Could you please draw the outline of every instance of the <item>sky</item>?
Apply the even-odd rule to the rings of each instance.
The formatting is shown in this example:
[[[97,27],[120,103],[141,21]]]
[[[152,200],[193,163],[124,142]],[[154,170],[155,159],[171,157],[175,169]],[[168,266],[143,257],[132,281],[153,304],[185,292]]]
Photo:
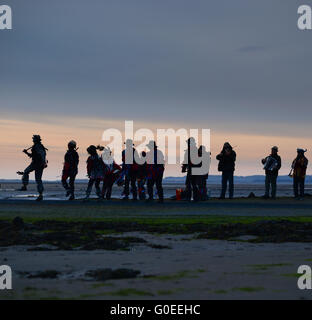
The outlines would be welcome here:
[[[85,150],[88,145],[101,143],[102,132],[108,128],[123,128],[125,120],[133,120],[136,128],[187,128],[211,128],[212,174],[218,173],[215,158],[225,141],[230,141],[237,153],[236,175],[264,174],[260,159],[269,154],[272,145],[278,145],[283,163],[281,174],[288,174],[297,146],[311,150],[311,122],[312,31],[300,31],[297,27],[299,0],[235,0],[157,0],[92,0],[88,1],[76,0],[4,0],[5,4],[10,5],[13,12],[13,30],[0,31],[0,179],[16,178],[16,171],[24,169],[30,160],[20,151],[31,145],[32,134],[40,134],[48,150],[49,166],[43,178],[53,180],[59,178],[67,142],[73,138],[78,142],[81,159],[79,177],[84,178],[86,174],[85,161],[87,157]],[[181,175],[179,166],[167,166],[165,176]]]

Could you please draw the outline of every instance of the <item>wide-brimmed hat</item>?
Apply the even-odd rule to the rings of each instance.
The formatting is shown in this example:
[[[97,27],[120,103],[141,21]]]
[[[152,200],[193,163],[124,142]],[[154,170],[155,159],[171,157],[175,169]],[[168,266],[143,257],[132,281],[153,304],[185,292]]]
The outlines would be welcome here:
[[[297,153],[303,153],[307,152],[307,149],[299,148],[297,148]]]
[[[95,145],[91,145],[87,148],[87,152],[90,154],[95,154],[97,150],[96,146]]]

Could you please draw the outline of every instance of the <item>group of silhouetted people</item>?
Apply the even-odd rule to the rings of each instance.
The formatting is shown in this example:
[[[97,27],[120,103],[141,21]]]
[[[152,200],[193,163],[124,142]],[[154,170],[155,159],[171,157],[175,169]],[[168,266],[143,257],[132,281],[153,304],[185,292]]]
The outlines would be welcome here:
[[[99,199],[111,200],[112,188],[115,183],[119,186],[123,186],[123,199],[128,200],[131,192],[133,201],[139,200],[154,201],[154,188],[155,184],[159,203],[164,202],[164,195],[162,183],[165,166],[164,154],[158,149],[155,141],[151,141],[146,145],[149,151],[138,154],[131,139],[126,139],[125,148],[122,152],[122,165],[117,164],[113,158],[111,150],[107,147],[91,145],[87,148],[88,157],[87,162],[87,173],[89,180],[85,200],[89,199],[93,186],[95,186],[96,194]],[[206,151],[204,146],[197,147],[194,138],[188,138],[181,172],[186,173],[184,200],[203,201],[208,200],[207,187],[207,181],[211,157],[211,153]],[[20,191],[26,191],[29,180],[29,174],[34,171],[39,195],[37,201],[42,201],[44,190],[42,180],[43,170],[47,167],[46,150],[39,135],[33,135],[33,147],[22,151],[31,158],[31,164],[22,172],[17,172],[22,176],[22,185]],[[229,142],[225,142],[221,151],[215,158],[219,161],[218,171],[222,172],[222,187],[219,199],[224,199],[229,185],[229,198],[232,199],[234,195],[234,177],[236,154]],[[73,139],[68,144],[68,149],[65,155],[62,176],[62,184],[69,200],[75,200],[75,180],[78,173],[79,158],[77,144]],[[282,165],[281,158],[278,154],[278,147],[274,146],[271,150],[271,154],[262,160],[265,172],[265,192],[263,199],[276,198],[277,178]],[[305,156],[306,149],[297,149],[297,156],[292,163],[290,175],[293,179],[294,196],[298,199],[304,198],[305,180],[308,160]],[[193,161],[192,155],[198,155],[199,162]]]

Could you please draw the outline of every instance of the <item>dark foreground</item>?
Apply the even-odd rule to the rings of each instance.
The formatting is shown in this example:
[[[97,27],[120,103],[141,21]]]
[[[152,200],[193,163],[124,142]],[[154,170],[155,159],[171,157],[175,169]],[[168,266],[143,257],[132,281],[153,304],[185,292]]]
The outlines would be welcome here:
[[[312,200],[297,201],[289,198],[283,198],[275,201],[258,199],[212,200],[202,203],[193,203],[166,201],[163,205],[117,201],[99,202],[94,200],[87,202],[46,201],[39,203],[32,201],[0,201],[0,264],[9,264],[13,271],[13,291],[0,291],[0,299],[183,299],[310,299],[309,291],[300,291],[297,286],[297,270],[299,265],[312,263],[311,245],[312,239]]]

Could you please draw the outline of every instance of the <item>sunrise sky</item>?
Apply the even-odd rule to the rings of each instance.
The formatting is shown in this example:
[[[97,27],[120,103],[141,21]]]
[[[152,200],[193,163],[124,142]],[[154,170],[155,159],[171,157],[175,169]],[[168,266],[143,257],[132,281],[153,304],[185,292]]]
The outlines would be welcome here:
[[[271,146],[278,145],[283,162],[281,174],[288,174],[297,147],[309,148],[308,159],[311,147],[311,123],[312,32],[297,30],[297,8],[303,2],[295,0],[230,1],[226,0],[139,0],[93,0],[88,2],[80,0],[36,0],[20,1],[6,0],[4,4],[11,5],[13,13],[13,30],[0,31],[0,179],[17,178],[15,171],[24,169],[28,162],[21,149],[30,146],[32,134],[40,134],[48,150],[49,166],[44,175],[45,179],[58,179],[61,173],[63,157],[68,140],[74,139],[78,142],[81,159],[79,178],[85,178],[86,146],[101,143],[102,131],[111,127],[123,130],[124,120],[134,120],[135,129],[180,128],[211,128],[211,148],[213,160],[226,140],[233,144],[238,155],[236,175],[263,174],[261,159],[270,152]],[[181,175],[179,168],[173,166],[166,169],[166,176]],[[212,161],[211,174],[217,174],[217,162]]]

